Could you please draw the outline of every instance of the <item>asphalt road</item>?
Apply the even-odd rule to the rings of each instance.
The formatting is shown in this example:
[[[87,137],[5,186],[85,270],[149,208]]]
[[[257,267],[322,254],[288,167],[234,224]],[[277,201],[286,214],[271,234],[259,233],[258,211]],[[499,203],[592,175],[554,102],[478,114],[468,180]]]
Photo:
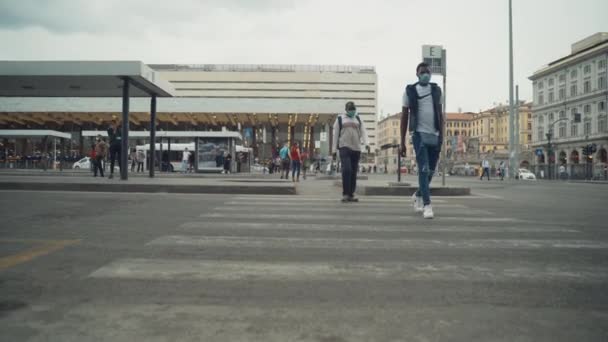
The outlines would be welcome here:
[[[533,182],[529,183],[481,182],[470,179],[450,179],[451,183],[471,184],[475,196],[460,198],[435,198],[435,220],[424,220],[413,212],[408,198],[362,197],[361,203],[344,205],[330,182],[310,181],[301,185],[301,196],[127,194],[0,191],[0,341],[378,341],[608,341],[608,218],[606,185]]]

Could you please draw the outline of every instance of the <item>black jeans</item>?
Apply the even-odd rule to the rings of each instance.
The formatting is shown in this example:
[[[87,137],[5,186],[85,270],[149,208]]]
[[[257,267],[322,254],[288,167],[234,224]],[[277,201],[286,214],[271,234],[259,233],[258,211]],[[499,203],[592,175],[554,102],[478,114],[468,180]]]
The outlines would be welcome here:
[[[482,174],[480,178],[481,181],[485,175],[486,177],[487,175],[487,179],[490,180],[490,169],[488,168],[483,168],[483,170]]]
[[[118,160],[118,165],[120,170],[122,168],[121,161],[121,146],[120,142],[110,146],[110,174],[114,174],[115,161]]]
[[[357,175],[359,167],[359,163],[361,152],[359,151],[354,151],[345,147],[339,148],[339,153],[342,166],[342,176],[343,192],[343,196],[354,196],[356,188]]]
[[[143,172],[144,170],[144,163],[142,162],[137,162],[137,172]]]
[[[97,176],[98,170],[101,177],[104,177],[103,162],[103,156],[97,156],[93,162],[94,174],[94,176]]]

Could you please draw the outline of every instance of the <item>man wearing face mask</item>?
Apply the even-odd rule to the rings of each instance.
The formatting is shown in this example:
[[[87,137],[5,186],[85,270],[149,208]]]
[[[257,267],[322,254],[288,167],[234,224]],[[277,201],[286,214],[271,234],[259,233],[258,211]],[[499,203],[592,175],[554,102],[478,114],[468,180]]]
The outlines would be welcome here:
[[[358,202],[358,199],[354,197],[356,186],[357,171],[359,170],[359,163],[362,145],[368,147],[367,133],[363,122],[358,115],[356,107],[354,102],[350,101],[345,104],[345,113],[339,115],[334,124],[333,131],[334,140],[333,147],[333,151],[339,151],[339,154],[342,166],[342,175],[343,195],[342,202]],[[334,152],[334,161],[335,157],[336,152]]]
[[[430,183],[437,166],[443,138],[443,115],[441,102],[442,92],[438,85],[430,82],[431,74],[429,64],[421,63],[417,66],[416,71],[419,81],[414,84],[408,85],[403,96],[403,100],[401,124],[401,153],[404,158],[406,153],[405,142],[409,121],[409,131],[411,135],[419,172],[419,190],[412,196],[415,212],[422,212],[425,219],[432,219],[434,215],[431,204],[430,193]]]

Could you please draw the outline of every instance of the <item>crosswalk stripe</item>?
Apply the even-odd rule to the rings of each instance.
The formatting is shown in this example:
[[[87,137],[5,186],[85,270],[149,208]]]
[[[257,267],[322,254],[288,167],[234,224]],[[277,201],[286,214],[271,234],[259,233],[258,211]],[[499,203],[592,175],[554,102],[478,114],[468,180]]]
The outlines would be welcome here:
[[[270,208],[278,206],[285,207],[292,207],[296,208],[305,207],[325,207],[332,206],[338,208],[347,208],[352,211],[352,207],[347,207],[344,205],[351,205],[335,201],[335,204],[324,202],[319,203],[317,202],[294,202],[290,201],[274,202],[248,201],[229,201],[224,203],[224,205],[232,206],[247,207],[251,206],[254,207],[263,207]],[[393,203],[388,203],[374,202],[370,203],[365,201],[351,204],[359,208],[411,208],[413,204],[409,202]],[[433,201],[433,206],[438,207],[465,208],[468,206],[461,204],[444,204],[445,202],[436,205]]]
[[[252,281],[256,280],[311,281],[327,280],[340,281],[348,280],[355,281],[374,279],[476,281],[509,281],[524,279],[545,281],[552,280],[563,280],[583,282],[603,282],[608,280],[608,269],[604,267],[581,267],[571,268],[560,266],[535,265],[534,267],[509,267],[502,265],[431,263],[386,262],[380,263],[348,263],[288,262],[219,261],[183,259],[179,260],[161,259],[119,259],[92,272],[89,276],[93,278],[107,278],[163,280],[181,280]]]
[[[410,216],[387,215],[378,216],[376,215],[361,215],[354,211],[348,215],[344,216],[339,213],[335,215],[307,213],[308,214],[298,214],[282,213],[278,214],[258,213],[254,215],[246,213],[238,213],[222,212],[200,214],[200,218],[218,218],[252,220],[257,220],[261,219],[270,220],[283,220],[287,221],[300,220],[306,220],[310,221],[319,220],[337,220],[345,222],[360,222],[363,220],[366,222],[391,222],[418,221],[422,222],[423,219],[421,215],[412,212]],[[441,220],[443,222],[451,221],[470,222],[530,222],[513,218],[497,217],[483,217],[461,216],[440,216],[436,215],[435,221]],[[467,215],[466,210],[459,214]]]
[[[303,211],[311,213],[321,213],[350,214],[355,210],[358,215],[365,214],[400,215],[406,212],[414,211],[409,208],[365,207],[367,206],[347,207],[322,207],[301,205],[293,208],[298,211]],[[250,212],[255,214],[262,213],[282,213],[289,209],[284,206],[271,207],[267,206],[222,206],[214,208],[214,212],[235,212],[246,213]],[[464,206],[457,205],[453,206],[444,205],[435,207],[435,210],[439,209],[445,211],[445,209],[457,209],[465,211],[469,214],[473,213],[480,214],[491,214],[489,211],[476,209],[471,209]]]
[[[213,221],[209,222],[186,222],[179,227],[187,230],[220,229],[241,229],[264,230],[289,230],[318,231],[373,232],[489,232],[546,233],[580,233],[580,230],[553,228],[540,228],[535,225],[533,227],[511,226],[451,226],[435,227],[415,225],[387,225],[365,224],[358,225],[354,224],[345,225],[339,224],[319,224],[297,223],[280,223],[238,222],[234,221],[228,222],[222,222]]]
[[[234,201],[244,201],[249,202],[253,201],[280,202],[292,202],[296,203],[301,202],[339,202],[342,196],[337,196],[329,198],[325,197],[312,197],[290,196],[251,195],[251,196],[244,195],[240,196],[235,196],[230,199]],[[366,197],[360,200],[361,202],[370,203],[380,202],[381,203],[411,203],[411,196],[399,197],[401,196],[385,197],[375,196],[373,197]],[[433,203],[446,203],[448,198],[455,199],[467,198],[467,196],[455,196],[453,197],[441,196],[441,198],[432,198]]]
[[[545,249],[549,248],[570,249],[608,249],[608,243],[586,240],[505,239],[462,239],[458,240],[422,239],[378,239],[333,237],[313,238],[273,237],[239,236],[212,236],[172,235],[157,238],[147,243],[148,246],[186,246],[209,247],[225,247],[294,248],[319,248],[342,249],[410,249],[447,248],[464,249],[468,248],[483,249]]]

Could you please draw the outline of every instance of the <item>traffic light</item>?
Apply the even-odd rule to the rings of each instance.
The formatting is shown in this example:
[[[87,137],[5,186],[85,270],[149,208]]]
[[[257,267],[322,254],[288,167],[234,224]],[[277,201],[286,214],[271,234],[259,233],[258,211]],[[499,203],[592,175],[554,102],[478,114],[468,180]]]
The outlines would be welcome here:
[[[582,153],[584,156],[588,156],[589,154],[589,145],[585,145],[584,147],[583,145]]]

